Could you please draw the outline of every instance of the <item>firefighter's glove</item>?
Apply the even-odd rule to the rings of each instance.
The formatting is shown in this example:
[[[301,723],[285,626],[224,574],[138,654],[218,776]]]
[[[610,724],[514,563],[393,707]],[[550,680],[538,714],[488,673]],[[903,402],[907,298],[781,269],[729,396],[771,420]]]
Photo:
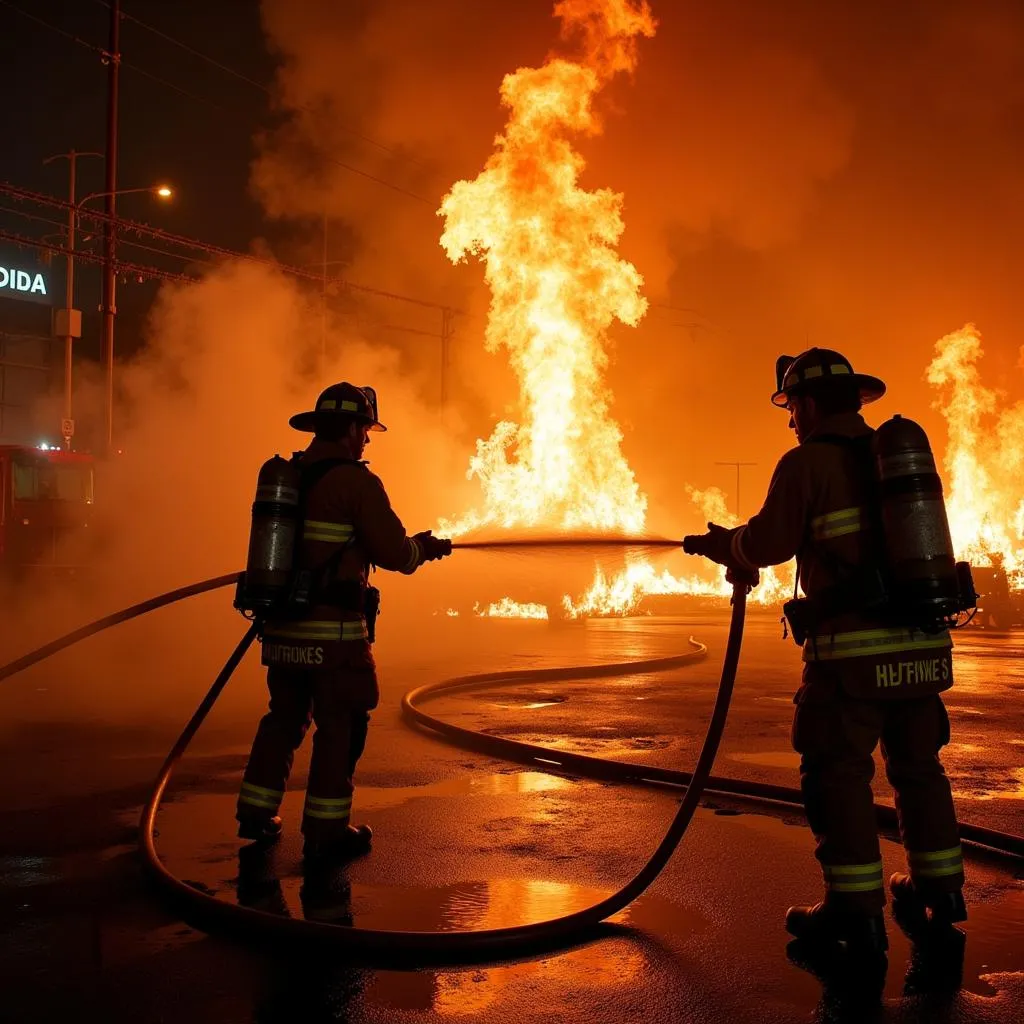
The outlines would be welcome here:
[[[701,535],[691,535],[684,538],[683,543],[683,549],[686,553],[704,556],[719,564],[728,566],[732,563],[731,546],[732,538],[734,531],[712,523],[708,523],[708,533]]]
[[[434,537],[431,530],[427,530],[414,535],[413,539],[418,543],[421,549],[423,562],[439,559],[450,555],[452,551],[452,543],[450,539],[446,539]]]
[[[726,574],[726,579],[728,583],[732,585],[741,584],[746,586],[748,592],[759,584],[759,571],[756,569],[746,569],[735,566],[728,566]]]

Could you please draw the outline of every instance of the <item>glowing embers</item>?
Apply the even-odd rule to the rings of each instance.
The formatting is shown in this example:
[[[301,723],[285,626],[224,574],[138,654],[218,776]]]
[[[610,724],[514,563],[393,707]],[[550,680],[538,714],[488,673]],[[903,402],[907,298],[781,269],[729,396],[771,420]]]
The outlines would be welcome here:
[[[547,606],[537,603],[519,603],[506,596],[498,601],[482,606],[478,603],[474,605],[474,614],[480,617],[495,618],[511,618],[545,620],[549,618]]]

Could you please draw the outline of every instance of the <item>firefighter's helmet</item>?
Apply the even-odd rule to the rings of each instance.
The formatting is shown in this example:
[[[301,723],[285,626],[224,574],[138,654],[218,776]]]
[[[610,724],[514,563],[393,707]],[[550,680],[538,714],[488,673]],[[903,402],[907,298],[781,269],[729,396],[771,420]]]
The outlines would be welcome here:
[[[290,418],[289,425],[295,429],[306,432],[315,432],[323,424],[328,424],[339,417],[348,417],[367,424],[370,430],[383,431],[387,429],[378,419],[377,395],[373,387],[358,387],[344,381],[330,386],[321,393],[313,410],[299,413]]]
[[[883,396],[887,387],[879,378],[855,372],[849,360],[836,351],[814,347],[796,356],[783,355],[776,360],[776,390],[772,397],[773,404],[784,408],[792,395],[827,387],[833,382],[852,381],[858,386],[862,403],[867,404]]]

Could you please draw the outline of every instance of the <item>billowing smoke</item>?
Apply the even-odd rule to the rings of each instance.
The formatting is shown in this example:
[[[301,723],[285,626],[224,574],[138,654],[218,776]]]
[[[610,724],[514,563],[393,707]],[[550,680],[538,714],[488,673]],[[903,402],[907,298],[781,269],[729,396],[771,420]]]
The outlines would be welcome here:
[[[377,386],[388,433],[375,436],[366,456],[385,481],[394,505],[411,532],[428,527],[445,508],[462,474],[454,468],[437,408],[419,400],[415,377],[404,371],[396,350],[363,340],[346,317],[327,319],[328,362],[320,366],[321,317],[318,303],[295,282],[271,269],[246,263],[226,263],[196,285],[164,288],[151,314],[146,350],[118,370],[119,404],[115,430],[121,453],[98,467],[94,531],[95,570],[88,584],[53,584],[47,594],[13,606],[4,634],[2,656],[13,656],[84,621],[171,588],[244,567],[250,509],[258,466],[275,451],[286,456],[310,440],[287,427],[288,416],[311,406],[324,382],[344,378]],[[90,642],[38,671],[41,679],[55,673],[67,690],[60,703],[65,714],[103,706],[107,718],[182,713],[174,698],[197,693],[237,639],[245,623],[230,607],[230,592],[223,591],[162,612]],[[392,624],[424,598],[423,581],[415,578],[388,592],[384,609]],[[84,378],[77,393],[78,408],[85,414],[101,405],[99,382]]]
[[[720,459],[757,462],[743,474],[745,494],[762,492],[779,451],[789,443],[784,417],[768,404],[775,356],[817,343],[833,345],[891,385],[879,414],[902,409],[942,433],[921,380],[935,338],[974,318],[1014,361],[1019,337],[1012,273],[1024,219],[1017,185],[1023,139],[1014,127],[1024,81],[1024,9],[1006,0],[890,5],[881,16],[875,4],[724,3],[652,2],[658,35],[646,43],[633,81],[618,82],[602,97],[603,134],[587,143],[585,187],[608,187],[624,195],[622,254],[642,273],[653,308],[637,332],[620,332],[609,376],[628,459],[648,497],[655,529],[689,528],[685,487],[728,484]],[[262,0],[267,38],[282,62],[279,89],[284,125],[265,137],[253,184],[275,215],[318,221],[325,206],[352,226],[353,274],[441,293],[479,313],[485,301],[476,276],[445,267],[432,212],[453,181],[475,177],[503,124],[496,88],[507,72],[543,63],[553,40],[551,0],[486,5],[464,0],[392,0],[344,6],[323,0]],[[469,417],[465,448],[489,432],[516,392],[501,358],[483,357],[482,323],[465,323],[453,349],[455,386]],[[351,173],[345,162],[425,198],[419,201]],[[387,153],[351,131],[388,145]]]

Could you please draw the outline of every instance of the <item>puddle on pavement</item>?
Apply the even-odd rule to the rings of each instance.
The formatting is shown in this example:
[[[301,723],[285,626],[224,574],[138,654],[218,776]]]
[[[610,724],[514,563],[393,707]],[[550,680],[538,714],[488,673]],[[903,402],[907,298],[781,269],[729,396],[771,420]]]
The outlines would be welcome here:
[[[563,704],[568,700],[566,696],[548,692],[495,692],[491,691],[485,694],[467,694],[457,699],[466,699],[475,704],[481,704],[506,710],[531,710]]]
[[[574,913],[596,904],[611,895],[611,890],[539,878],[496,878],[434,886],[371,883],[349,879],[346,867],[302,875],[293,857],[283,850],[258,851],[251,847],[222,861],[218,870],[221,877],[203,882],[187,879],[196,888],[220,898],[278,915],[373,929],[447,932],[498,928],[535,923]],[[667,931],[682,927],[691,932],[705,923],[696,911],[647,895],[608,920],[614,923],[635,926],[647,931]]]
[[[1002,799],[1024,799],[1024,768],[1015,768],[1011,775],[1000,778],[967,778],[956,775],[952,792],[955,798],[964,800],[987,801]],[[992,774],[1001,773],[1006,769],[993,767]]]
[[[726,755],[730,760],[770,767],[785,768],[799,768],[800,755],[792,751],[765,751],[763,752],[744,752],[730,753]]]
[[[564,701],[551,701],[542,701],[510,703],[489,702],[490,706],[510,710],[531,710],[554,706],[556,706]]]
[[[388,788],[384,787],[361,786],[357,787],[354,804],[358,810],[377,810],[395,807],[415,799],[426,797],[471,795],[485,797],[514,795],[562,790],[570,787],[574,784],[569,780],[559,776],[538,772],[525,771],[485,775],[471,774],[417,786]]]

